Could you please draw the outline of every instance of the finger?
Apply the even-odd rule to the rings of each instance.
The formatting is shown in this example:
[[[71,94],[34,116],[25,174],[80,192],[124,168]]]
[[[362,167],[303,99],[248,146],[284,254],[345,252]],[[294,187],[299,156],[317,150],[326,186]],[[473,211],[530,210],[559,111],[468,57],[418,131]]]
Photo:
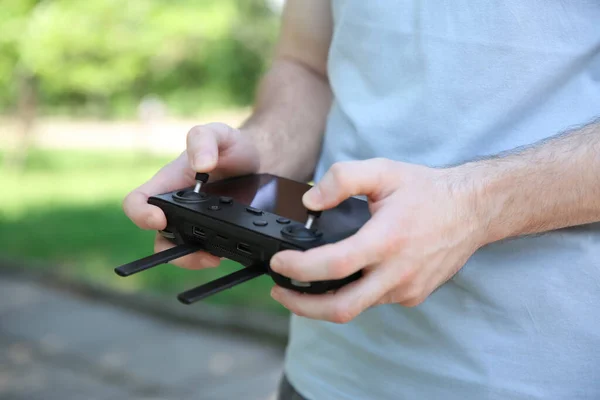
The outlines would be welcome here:
[[[386,258],[391,252],[396,251],[393,231],[397,228],[392,220],[386,219],[382,214],[376,214],[357,232],[353,235],[336,243],[324,245],[304,251],[283,251],[274,255],[269,263],[272,270],[287,277],[301,281],[312,281],[342,279],[369,265],[376,264]]]
[[[149,197],[156,194],[168,192],[183,187],[188,186],[194,179],[190,176],[185,174],[185,170],[187,166],[187,159],[184,153],[180,157],[165,166],[160,170],[149,180],[128,194],[123,201],[123,209],[126,215],[139,227],[143,229],[161,230],[165,228],[167,223],[164,213],[160,208],[147,203]]]
[[[391,276],[393,269],[380,266],[366,272],[362,278],[345,286],[334,293],[312,295],[300,293],[277,286],[272,289],[271,296],[294,314],[308,318],[328,321],[336,323],[346,323],[354,319],[362,312],[373,305],[386,293],[393,287]]]
[[[182,268],[194,270],[207,268],[211,268],[219,266],[221,259],[208,253],[201,251],[199,251],[171,261],[169,263]],[[175,246],[172,242],[157,234],[154,247],[155,252],[163,251],[171,248]]]
[[[234,144],[239,131],[225,124],[219,123],[211,123],[211,124],[195,126],[189,132],[187,136],[187,152],[191,167],[198,172],[208,172],[213,170],[216,166],[218,161],[219,153],[225,151]]]
[[[372,197],[377,197],[378,192],[386,185],[382,185],[382,180],[385,173],[391,166],[391,161],[384,159],[368,159],[370,160],[340,162],[333,164],[320,181],[304,194],[303,199],[303,203],[307,208],[315,210],[321,210],[331,208],[337,205],[349,197],[357,195],[366,195]]]
[[[139,228],[149,230],[161,230],[165,228],[167,224],[166,218],[162,210],[155,206],[148,204],[147,201],[150,195],[136,189],[127,195],[123,203],[123,208],[126,214]]]

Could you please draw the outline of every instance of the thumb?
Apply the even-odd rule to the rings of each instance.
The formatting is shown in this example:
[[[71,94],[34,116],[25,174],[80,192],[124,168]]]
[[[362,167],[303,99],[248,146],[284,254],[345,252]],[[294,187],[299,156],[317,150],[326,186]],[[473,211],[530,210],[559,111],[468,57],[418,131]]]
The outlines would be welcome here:
[[[312,210],[322,210],[331,208],[336,206],[347,198],[358,195],[366,195],[369,197],[375,197],[381,189],[381,185],[383,181],[382,177],[389,166],[389,160],[381,159],[371,159],[360,161],[351,161],[339,162],[332,165],[328,171],[324,174],[323,178],[304,194],[303,198],[303,202],[306,207]]]

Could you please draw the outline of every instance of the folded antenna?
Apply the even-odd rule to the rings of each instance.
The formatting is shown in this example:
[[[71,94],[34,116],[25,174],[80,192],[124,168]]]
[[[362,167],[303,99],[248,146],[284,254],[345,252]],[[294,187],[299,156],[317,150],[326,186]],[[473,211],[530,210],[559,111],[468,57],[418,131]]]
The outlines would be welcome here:
[[[178,300],[182,303],[188,305],[203,299],[209,296],[220,292],[247,281],[267,273],[265,266],[255,266],[253,265],[242,269],[212,281],[189,290],[178,295]]]
[[[126,277],[168,262],[186,255],[193,253],[202,249],[202,247],[198,245],[184,244],[154,254],[146,257],[118,267],[114,270],[117,275],[124,277]]]

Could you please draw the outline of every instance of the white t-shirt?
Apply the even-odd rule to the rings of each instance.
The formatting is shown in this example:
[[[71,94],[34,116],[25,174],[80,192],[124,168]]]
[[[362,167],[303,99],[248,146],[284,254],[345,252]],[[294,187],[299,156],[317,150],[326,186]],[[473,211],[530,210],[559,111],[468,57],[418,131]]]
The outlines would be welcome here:
[[[334,97],[316,177],[317,181],[335,161],[382,157],[433,166],[453,164],[529,144],[600,116],[600,0],[515,0],[493,1],[420,0],[333,0],[334,30],[328,69]],[[454,278],[414,309],[390,304],[369,309],[350,323],[341,325],[293,316],[286,363],[287,378],[301,394],[312,400],[335,399],[397,400],[402,399],[569,399],[600,399],[600,224],[593,224],[495,243],[480,249]]]

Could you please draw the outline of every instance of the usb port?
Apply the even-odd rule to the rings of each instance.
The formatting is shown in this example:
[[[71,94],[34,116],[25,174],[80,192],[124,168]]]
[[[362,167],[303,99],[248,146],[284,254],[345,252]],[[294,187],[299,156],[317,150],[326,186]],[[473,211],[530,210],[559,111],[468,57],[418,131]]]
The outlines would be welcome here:
[[[237,250],[243,253],[250,254],[252,254],[252,250],[250,246],[247,244],[240,242],[237,245]]]
[[[193,229],[193,235],[201,238],[205,238],[206,236],[206,232],[202,229],[194,226]]]

